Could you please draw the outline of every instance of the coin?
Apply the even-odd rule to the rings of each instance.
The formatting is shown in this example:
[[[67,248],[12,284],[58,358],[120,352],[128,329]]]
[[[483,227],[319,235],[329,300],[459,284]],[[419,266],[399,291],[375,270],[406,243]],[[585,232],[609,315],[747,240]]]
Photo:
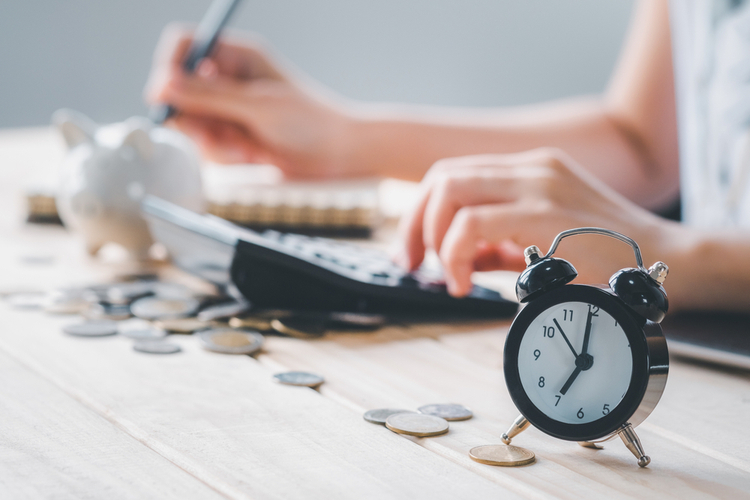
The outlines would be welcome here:
[[[70,324],[63,326],[63,332],[70,335],[87,337],[106,336],[117,334],[117,322],[110,320],[92,320],[86,322]]]
[[[201,321],[196,318],[179,318],[175,319],[163,319],[154,322],[154,325],[170,332],[183,333],[190,333],[207,328],[211,326],[211,322]]]
[[[469,452],[470,458],[477,462],[489,465],[502,466],[519,466],[529,464],[535,460],[535,455],[532,451],[512,445],[497,444],[499,445],[485,445],[472,448]]]
[[[247,310],[250,306],[247,301],[232,301],[210,306],[203,309],[198,313],[198,319],[204,321],[211,321],[235,316],[241,314]]]
[[[197,310],[199,306],[199,302],[195,299],[191,298],[171,298],[147,297],[134,301],[130,307],[132,314],[140,318],[150,320],[157,320],[181,318],[193,315]]]
[[[295,315],[279,319],[272,319],[271,324],[272,328],[278,332],[294,338],[303,339],[319,338],[325,334],[325,323],[318,317],[314,317],[302,315]]]
[[[80,314],[91,306],[90,302],[82,298],[78,297],[71,298],[62,296],[54,298],[44,306],[44,311],[49,314],[63,315],[72,314]]]
[[[273,330],[271,323],[271,319],[260,317],[232,317],[228,323],[231,328],[256,330],[263,331],[269,331]]]
[[[386,408],[384,409],[376,409],[370,410],[364,413],[363,417],[366,421],[377,424],[385,425],[387,418],[391,415],[398,413],[408,413],[408,410],[398,409],[390,409]]]
[[[87,319],[97,320],[104,319],[116,321],[128,319],[132,316],[131,311],[129,306],[125,304],[116,304],[94,303],[80,313]]]
[[[247,332],[239,331],[227,328],[217,328],[199,332],[197,335],[203,348],[216,352],[230,354],[252,354],[260,350],[265,340],[263,336],[256,332]]]
[[[106,292],[107,299],[110,303],[117,304],[129,304],[138,299],[149,296],[154,295],[154,283],[145,281],[138,281],[134,282],[122,283],[115,284],[108,288]]]
[[[376,329],[381,327],[386,324],[387,320],[385,316],[377,314],[369,314],[345,312],[334,312],[329,314],[329,318],[328,324],[333,327],[366,330]]]
[[[408,412],[410,413],[397,413],[387,417],[385,425],[390,430],[397,433],[421,437],[427,437],[440,435],[448,432],[449,428],[448,422],[444,419],[434,416]]]
[[[316,387],[320,385],[324,382],[324,378],[318,375],[306,372],[292,371],[291,372],[279,373],[273,376],[276,382],[286,385],[302,386],[311,387]]]
[[[42,309],[49,303],[49,295],[46,293],[36,293],[32,292],[30,293],[20,293],[12,294],[6,297],[8,304],[15,309],[20,309],[31,310]]]
[[[152,354],[171,354],[179,352],[182,350],[180,346],[174,343],[164,341],[155,339],[144,339],[142,340],[136,340],[133,345],[133,349],[137,351]]]
[[[166,337],[167,333],[164,329],[157,327],[148,321],[137,318],[131,318],[117,323],[117,330],[119,335],[133,339],[160,339]]]
[[[462,405],[456,404],[430,404],[418,408],[419,413],[440,417],[449,421],[457,421],[472,419],[473,414],[471,410]]]

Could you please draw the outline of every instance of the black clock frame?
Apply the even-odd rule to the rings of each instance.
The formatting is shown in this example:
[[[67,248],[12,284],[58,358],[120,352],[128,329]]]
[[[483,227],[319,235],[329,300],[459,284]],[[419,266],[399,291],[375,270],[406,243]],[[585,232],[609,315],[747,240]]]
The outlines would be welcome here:
[[[665,385],[668,362],[665,342],[659,325],[637,315],[620,299],[609,290],[587,285],[567,284],[536,297],[518,314],[510,328],[504,350],[504,368],[506,383],[513,401],[524,417],[533,425],[542,431],[556,438],[573,441],[591,441],[610,435],[627,422],[638,412],[636,425],[648,415],[658,401]],[[612,316],[622,327],[630,344],[633,364],[633,368],[630,383],[624,397],[610,413],[592,422],[577,424],[562,423],[549,417],[534,405],[523,389],[518,368],[518,356],[521,342],[531,323],[544,310],[564,302],[584,302],[598,307]],[[648,408],[641,408],[642,402],[647,403]],[[654,346],[658,352],[652,353]]]

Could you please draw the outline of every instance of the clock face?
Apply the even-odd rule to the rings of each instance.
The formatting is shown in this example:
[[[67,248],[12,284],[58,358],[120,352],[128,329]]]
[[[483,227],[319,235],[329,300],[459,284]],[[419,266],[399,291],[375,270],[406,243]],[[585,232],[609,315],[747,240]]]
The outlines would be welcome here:
[[[633,355],[628,337],[622,325],[614,317],[597,305],[581,301],[559,302],[542,311],[527,325],[518,350],[518,373],[524,392],[533,405],[552,420],[569,424],[586,424],[605,417],[618,407],[630,387],[633,370]]]

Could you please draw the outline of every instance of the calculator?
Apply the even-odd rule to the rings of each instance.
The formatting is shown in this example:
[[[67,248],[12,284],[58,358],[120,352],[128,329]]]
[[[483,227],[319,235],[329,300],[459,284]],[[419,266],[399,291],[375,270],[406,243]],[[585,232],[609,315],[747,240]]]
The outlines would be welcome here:
[[[241,227],[215,216],[199,214],[152,196],[146,196],[142,202],[142,211],[155,241],[164,245],[177,266],[216,285],[230,295],[241,294],[255,309],[278,309],[306,311],[334,311],[443,317],[450,316],[512,317],[518,309],[517,302],[505,299],[496,291],[475,285],[467,297],[457,298],[449,295],[440,270],[423,267],[414,272],[408,272],[394,264],[384,252],[330,239],[268,230],[260,232]]]

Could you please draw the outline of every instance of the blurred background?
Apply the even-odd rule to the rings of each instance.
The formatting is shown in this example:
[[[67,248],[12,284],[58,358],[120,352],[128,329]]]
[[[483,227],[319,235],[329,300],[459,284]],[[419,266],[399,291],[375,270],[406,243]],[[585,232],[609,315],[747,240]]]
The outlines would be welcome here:
[[[230,26],[259,33],[282,54],[316,79],[348,97],[374,101],[382,100],[444,105],[473,106],[516,105],[575,94],[596,93],[603,89],[616,60],[629,21],[633,0],[453,0],[316,0],[244,1]],[[0,128],[48,125],[51,113],[62,106],[77,109],[103,124],[146,112],[141,93],[149,71],[152,53],[163,26],[173,20],[197,22],[207,10],[210,0],[3,0],[0,5]]]

